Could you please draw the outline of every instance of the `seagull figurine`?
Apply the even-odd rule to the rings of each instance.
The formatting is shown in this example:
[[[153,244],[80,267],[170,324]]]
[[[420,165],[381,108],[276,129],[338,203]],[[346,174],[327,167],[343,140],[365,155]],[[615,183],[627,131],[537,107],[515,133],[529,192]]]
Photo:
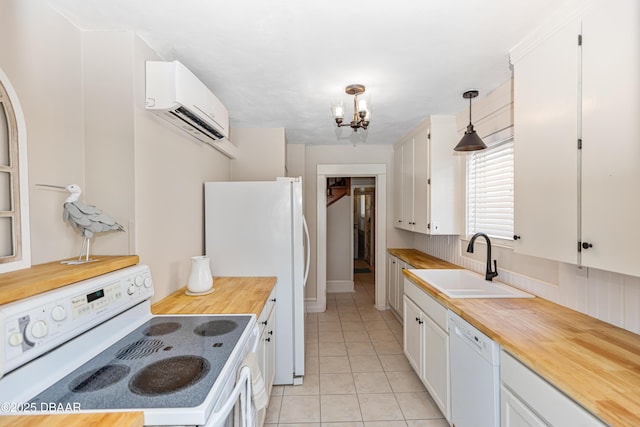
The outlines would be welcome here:
[[[78,200],[82,192],[80,187],[75,184],[65,186],[61,186],[42,184],[36,186],[65,189],[70,195],[65,201],[63,207],[63,217],[64,221],[69,223],[74,229],[79,230],[84,239],[80,254],[77,261],[64,261],[61,263],[70,264],[76,264],[97,261],[89,258],[90,240],[95,233],[111,231],[124,231],[123,226],[118,223],[100,209],[95,206],[81,203]]]

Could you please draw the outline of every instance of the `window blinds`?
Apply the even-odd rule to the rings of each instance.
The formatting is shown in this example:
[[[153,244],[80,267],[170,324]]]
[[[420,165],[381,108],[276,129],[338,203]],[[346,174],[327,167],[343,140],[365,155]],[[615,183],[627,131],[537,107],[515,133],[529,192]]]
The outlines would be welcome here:
[[[509,137],[488,146],[485,150],[475,152],[467,157],[467,234],[471,235],[477,232],[483,232],[492,237],[512,240],[514,232],[514,169],[513,138]]]

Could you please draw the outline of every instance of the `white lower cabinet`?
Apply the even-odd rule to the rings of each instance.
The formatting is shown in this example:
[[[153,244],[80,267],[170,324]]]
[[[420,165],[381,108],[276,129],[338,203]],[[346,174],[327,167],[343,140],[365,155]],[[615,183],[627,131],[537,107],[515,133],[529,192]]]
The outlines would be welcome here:
[[[601,427],[606,425],[596,417],[539,376],[508,353],[502,350],[501,355],[501,426],[506,427],[570,426],[589,427]]]
[[[257,355],[265,385],[267,396],[271,395],[271,390],[273,385],[275,373],[275,352],[276,344],[275,313],[276,309],[275,288],[269,297],[267,303],[263,309],[258,319],[259,333],[259,340],[257,350]]]
[[[447,326],[447,309],[409,280],[404,279],[404,352],[407,358],[447,420],[450,420],[450,403],[449,399],[450,391],[449,362],[449,338]]]
[[[387,301],[388,305],[401,320],[403,317],[404,276],[402,271],[405,269],[410,269],[414,267],[391,254],[388,254],[387,261]]]

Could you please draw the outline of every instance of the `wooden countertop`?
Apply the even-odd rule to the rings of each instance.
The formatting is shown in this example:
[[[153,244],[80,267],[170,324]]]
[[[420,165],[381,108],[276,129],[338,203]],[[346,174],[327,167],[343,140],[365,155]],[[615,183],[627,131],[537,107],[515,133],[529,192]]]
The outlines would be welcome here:
[[[417,269],[458,269],[463,268],[456,265],[424,253],[415,249],[408,249],[392,248],[387,251],[392,255],[401,259]]]
[[[37,426],[60,427],[100,426],[109,427],[113,426],[124,427],[142,427],[144,422],[144,417],[143,412],[118,412],[114,413],[66,414],[36,415],[28,415],[0,416],[0,426],[7,427],[35,427]]]
[[[84,264],[72,265],[62,264],[58,261],[36,265],[29,268],[7,273],[0,274],[0,305],[5,304],[45,292],[119,269],[138,264],[139,256],[133,255],[131,256],[92,256],[99,261]]]
[[[201,296],[189,296],[185,294],[186,286],[158,302],[152,305],[152,313],[157,314],[227,314],[254,313],[258,318],[265,305],[276,283],[276,277],[215,277],[213,282],[214,292],[210,294]]]
[[[607,423],[613,426],[640,426],[640,336],[631,332],[538,297],[531,299],[451,299],[408,270],[404,270],[403,274],[432,296],[497,342],[506,350],[534,370],[542,377]]]

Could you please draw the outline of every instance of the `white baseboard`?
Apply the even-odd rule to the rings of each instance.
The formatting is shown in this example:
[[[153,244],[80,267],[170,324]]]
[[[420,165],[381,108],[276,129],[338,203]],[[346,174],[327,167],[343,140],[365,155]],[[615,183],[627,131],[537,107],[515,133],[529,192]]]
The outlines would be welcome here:
[[[327,281],[326,284],[327,293],[341,293],[354,292],[354,282],[351,280],[345,280],[341,281],[338,280],[334,281]]]
[[[305,308],[307,313],[316,313],[323,312],[327,309],[324,307],[314,298],[315,299],[309,299],[305,300]]]

